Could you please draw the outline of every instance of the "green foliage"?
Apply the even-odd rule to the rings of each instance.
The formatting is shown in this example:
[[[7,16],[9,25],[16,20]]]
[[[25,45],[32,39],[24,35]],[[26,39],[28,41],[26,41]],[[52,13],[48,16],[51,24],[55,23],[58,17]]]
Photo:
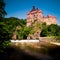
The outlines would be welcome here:
[[[30,34],[31,28],[29,27],[24,27],[24,34],[23,32],[24,36],[23,34],[23,39],[26,39],[29,34]]]
[[[24,19],[20,19],[13,17],[9,17],[11,18],[5,18],[4,21],[6,25],[8,28],[7,30],[10,30],[7,32],[11,32],[13,35],[13,33],[16,29],[17,25],[18,27],[17,36],[18,34],[17,38],[22,39],[23,37],[22,38],[23,32],[23,30],[26,25],[26,20]],[[9,33],[9,35],[10,35],[10,34]],[[11,34],[11,36],[12,36],[12,35]]]
[[[35,30],[33,29],[31,29],[30,34],[34,34],[35,32]]]
[[[19,30],[17,30],[17,38],[20,39],[18,40],[23,39],[23,29],[22,28]]]
[[[56,36],[54,37],[59,36],[60,36],[60,26],[53,24],[52,24],[48,26],[44,23],[42,26],[42,30],[40,35],[44,37],[47,36],[51,37],[52,36]]]
[[[18,30],[17,31],[17,35],[18,39],[26,39],[29,34],[30,34],[31,28],[30,27],[26,27],[25,25],[25,27]]]
[[[36,26],[37,28],[42,29],[42,25],[38,22],[37,21]]]
[[[4,22],[0,22],[0,27],[1,25],[0,32],[0,52],[4,52],[4,50],[8,45],[7,41],[8,43],[9,41],[10,40],[12,36],[12,32],[9,30],[9,26]]]
[[[49,35],[56,36],[56,33],[57,25],[52,24],[48,26],[48,29]]]
[[[9,26],[8,26],[2,22],[2,24],[0,24],[1,28],[0,29],[0,41],[5,40],[9,40],[11,36],[11,33],[13,32],[9,31],[9,27],[8,29]]]
[[[42,29],[47,29],[47,24],[44,22],[42,25]]]
[[[56,36],[60,36],[60,26],[58,26],[56,30]]]
[[[6,11],[4,9],[5,8],[5,3],[4,0],[0,0],[0,46],[1,48],[0,48],[0,52],[1,50],[4,50],[5,47],[7,47],[7,45],[8,44],[7,41],[9,41],[12,37],[13,36],[13,32],[16,30],[16,28],[18,26],[22,27],[22,29],[26,26],[26,19],[19,19],[14,17],[10,17],[10,18],[4,18],[5,15],[6,15]],[[20,32],[19,32],[21,34],[20,36],[21,36],[21,40],[23,37],[22,37],[23,35],[22,34],[24,33],[22,32],[23,30],[20,30]],[[19,38],[20,38],[20,37]],[[6,42],[5,42],[6,41]]]
[[[4,50],[4,47],[7,47],[7,45],[5,45],[6,43],[4,41],[9,41],[12,37],[13,36],[13,33],[16,30],[16,28],[18,26],[22,27],[22,28],[25,27],[26,24],[26,20],[19,19],[14,17],[10,17],[10,18],[3,18],[2,21],[0,22],[0,26],[1,28],[0,28],[0,44],[2,48],[0,49],[2,51],[2,49]],[[19,37],[19,39],[22,39],[23,37],[22,37],[23,35],[20,35],[21,36],[21,38]],[[22,32],[20,34],[22,34]],[[19,29],[21,29],[19,28]],[[21,31],[21,30],[20,30]],[[23,30],[22,30],[23,31]],[[8,44],[8,43],[7,44]]]
[[[42,30],[40,36],[45,37],[48,35],[48,31],[46,23],[43,23],[42,26]]]
[[[21,20],[19,20],[16,18],[7,18],[2,21],[4,22],[0,22],[0,26],[1,26],[0,30],[0,34],[1,38],[0,39],[3,40],[7,40],[11,39],[13,33],[16,29],[16,27],[21,25],[22,26],[23,26],[20,21]]]
[[[0,0],[0,18],[4,17],[7,13],[6,12],[4,9],[5,8],[5,4],[4,0]]]
[[[0,53],[3,52],[5,47],[7,47],[5,40],[6,42],[9,38],[10,40],[10,32],[7,31],[9,31],[8,28],[8,27],[3,20],[5,19],[3,19],[6,14],[7,14],[5,10],[4,11],[5,5],[5,4],[4,0],[0,0]],[[7,42],[7,44],[8,44],[8,43]]]
[[[41,32],[40,36],[45,37],[48,35],[48,30],[47,29],[43,29]]]

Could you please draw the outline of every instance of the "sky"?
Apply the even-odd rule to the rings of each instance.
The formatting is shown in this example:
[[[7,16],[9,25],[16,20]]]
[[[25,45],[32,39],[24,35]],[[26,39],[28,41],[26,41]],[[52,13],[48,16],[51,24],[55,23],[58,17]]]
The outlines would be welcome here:
[[[25,19],[27,15],[27,14],[32,8],[32,6],[35,6],[41,10],[42,10],[44,16],[48,16],[46,15],[50,14],[56,17],[57,19],[58,24],[60,25],[60,0],[4,0],[6,4],[5,9],[7,13],[6,17],[8,18],[11,17],[16,17],[20,19]]]

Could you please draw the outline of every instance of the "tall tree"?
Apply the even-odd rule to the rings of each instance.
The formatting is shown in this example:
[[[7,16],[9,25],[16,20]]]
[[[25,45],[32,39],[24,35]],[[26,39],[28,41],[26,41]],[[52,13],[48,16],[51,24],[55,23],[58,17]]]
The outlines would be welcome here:
[[[4,8],[5,8],[5,4],[4,0],[0,0],[0,52],[4,50],[4,48],[6,45],[5,40],[8,40],[9,38],[8,28],[7,27],[5,23],[4,24],[4,19],[3,19],[6,14],[7,14]]]
[[[2,18],[7,14],[5,10],[4,11],[5,5],[5,4],[4,0],[0,0],[0,20]]]

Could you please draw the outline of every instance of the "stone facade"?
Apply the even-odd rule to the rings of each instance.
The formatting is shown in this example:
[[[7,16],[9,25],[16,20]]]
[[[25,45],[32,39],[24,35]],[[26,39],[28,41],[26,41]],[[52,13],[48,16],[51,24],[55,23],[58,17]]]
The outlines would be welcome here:
[[[33,5],[33,9],[29,12],[27,14],[27,26],[30,26],[33,22],[37,21],[41,23],[47,22],[45,23],[48,25],[53,24],[57,24],[57,20],[55,16],[49,15],[46,16],[48,17],[43,16],[43,13],[41,9],[40,11],[37,7],[36,9]]]

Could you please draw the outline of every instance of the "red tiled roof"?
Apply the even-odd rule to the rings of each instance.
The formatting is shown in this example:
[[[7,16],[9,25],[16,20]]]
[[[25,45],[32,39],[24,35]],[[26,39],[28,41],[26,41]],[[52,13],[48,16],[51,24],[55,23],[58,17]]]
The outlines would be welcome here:
[[[51,18],[57,18],[55,16],[49,15],[46,17]]]
[[[28,14],[26,15],[37,13],[37,12],[42,13],[42,11],[40,10],[36,10],[28,12]]]

